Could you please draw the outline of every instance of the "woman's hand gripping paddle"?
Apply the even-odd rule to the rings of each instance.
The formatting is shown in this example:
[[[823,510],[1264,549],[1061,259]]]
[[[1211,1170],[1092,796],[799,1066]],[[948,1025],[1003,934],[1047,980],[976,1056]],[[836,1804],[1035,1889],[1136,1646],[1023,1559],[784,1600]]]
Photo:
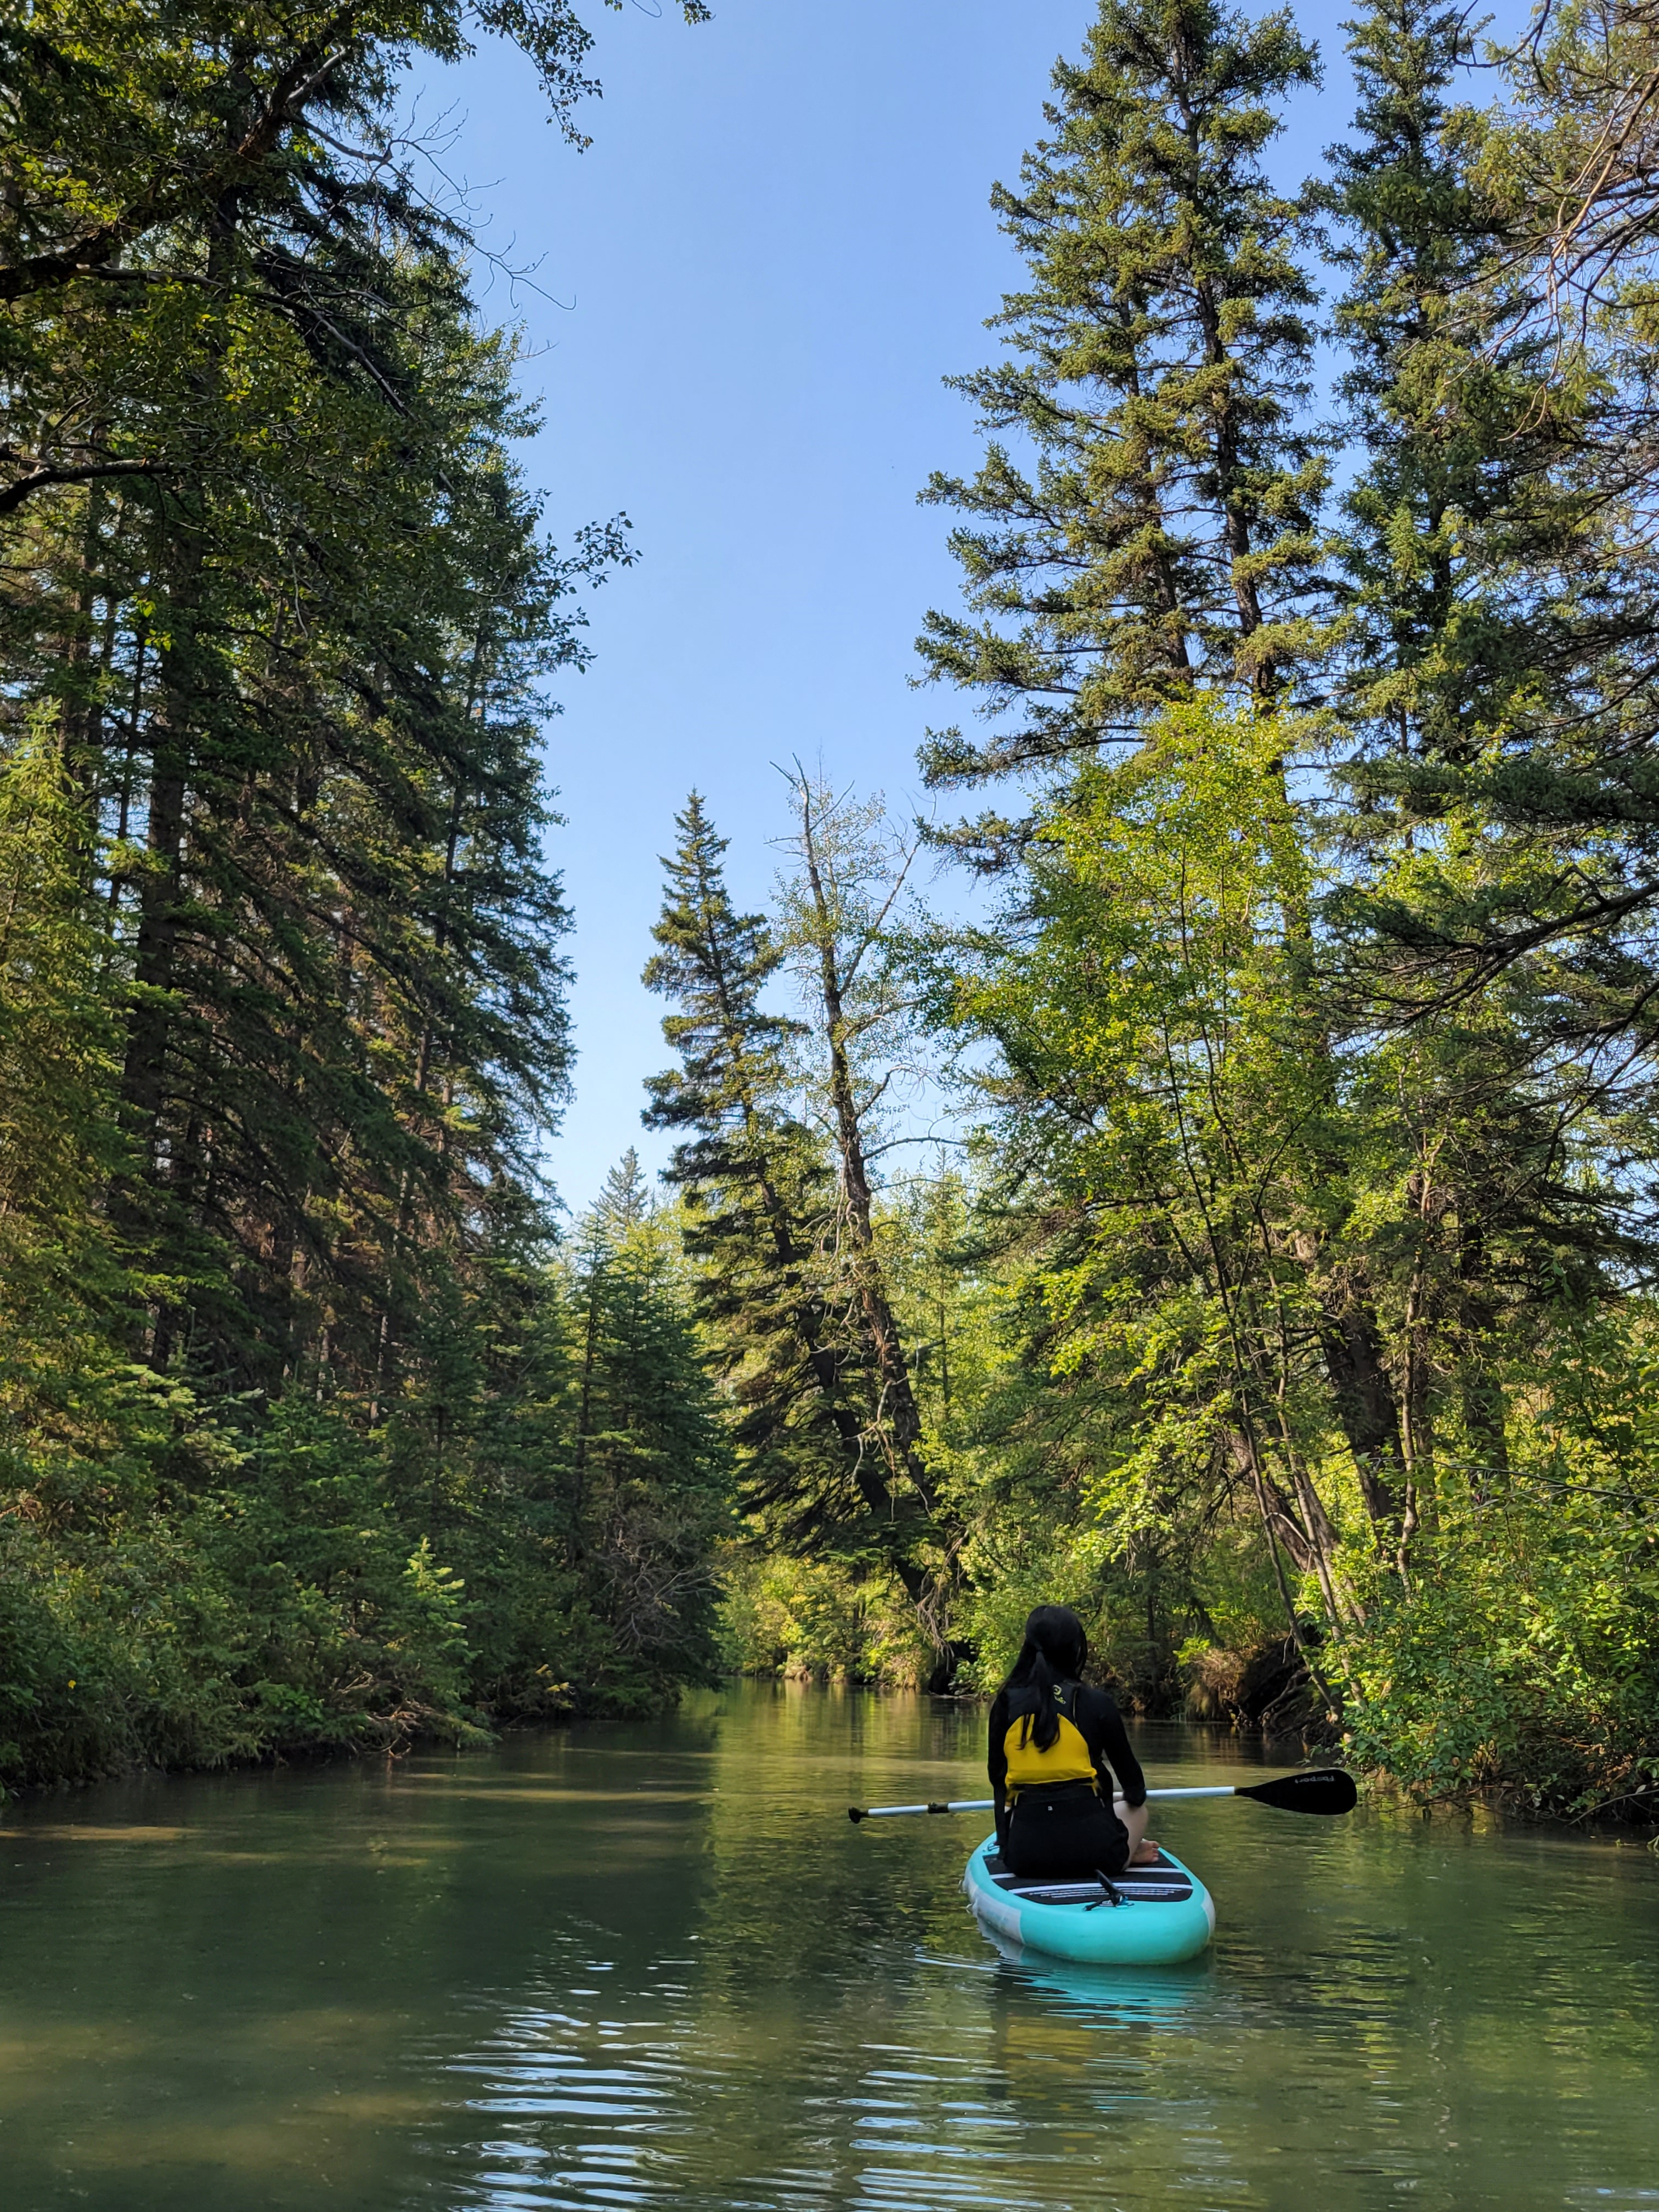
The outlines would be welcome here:
[[[1151,1790],[1147,1794],[1149,1801],[1174,1801],[1238,1797],[1250,1799],[1277,1809],[1334,1817],[1353,1810],[1358,1796],[1352,1776],[1342,1769],[1303,1770],[1253,1786],[1223,1785]],[[869,1818],[994,1810],[994,1800],[989,1799],[849,1808],[849,1818],[854,1824]]]

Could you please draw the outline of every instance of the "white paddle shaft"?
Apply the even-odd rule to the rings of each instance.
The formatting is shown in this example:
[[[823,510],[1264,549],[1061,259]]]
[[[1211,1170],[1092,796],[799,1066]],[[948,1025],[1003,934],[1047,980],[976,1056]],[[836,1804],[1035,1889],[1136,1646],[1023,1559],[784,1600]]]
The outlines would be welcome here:
[[[862,1809],[860,1817],[864,1818],[937,1814],[949,1814],[994,1808],[994,1799],[987,1799],[876,1807]],[[1233,1785],[1157,1789],[1147,1791],[1148,1800],[1219,1798],[1237,1794]]]
[[[913,1814],[945,1814],[994,1808],[994,1799],[886,1806],[866,1808],[860,1812],[860,1818],[882,1817]]]

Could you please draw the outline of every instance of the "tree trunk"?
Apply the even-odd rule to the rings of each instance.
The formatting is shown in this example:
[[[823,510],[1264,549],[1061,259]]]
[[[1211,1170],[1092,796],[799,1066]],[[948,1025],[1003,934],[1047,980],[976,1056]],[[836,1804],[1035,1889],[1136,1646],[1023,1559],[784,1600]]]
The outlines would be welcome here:
[[[852,1248],[854,1287],[880,1387],[874,1425],[889,1468],[889,1481],[879,1485],[890,1510],[893,1477],[908,1482],[930,1522],[938,1520],[937,1501],[920,1450],[922,1425],[909,1368],[874,1239],[871,1183],[848,1049],[842,982],[836,953],[834,918],[823,877],[809,795],[802,804],[802,849],[817,926],[819,978],[829,1065],[830,1099],[840,1161],[845,1226]],[[931,1640],[941,1655],[948,1655],[949,1639],[939,1612],[944,1594],[926,1572],[893,1548],[892,1562]],[[863,1462],[858,1473],[861,1490],[866,1489]]]
[[[882,1384],[878,1429],[895,1472],[903,1471],[930,1513],[933,1510],[930,1486],[918,1451],[922,1427],[908,1364],[874,1243],[872,1192],[846,1037],[842,988],[834,944],[833,923],[807,808],[803,810],[803,848],[819,933],[819,963],[832,1103],[848,1228],[854,1253],[854,1278],[866,1334]]]

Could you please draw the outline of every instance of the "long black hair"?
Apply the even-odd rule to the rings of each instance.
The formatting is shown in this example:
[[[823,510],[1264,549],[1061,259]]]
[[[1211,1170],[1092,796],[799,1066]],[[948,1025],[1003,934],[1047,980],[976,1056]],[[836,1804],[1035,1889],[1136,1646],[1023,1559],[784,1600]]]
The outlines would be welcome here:
[[[1021,1650],[1002,1687],[1007,1689],[1020,1686],[1034,1687],[1038,1693],[1035,1711],[1023,1717],[1021,1743],[1034,1741],[1039,1751],[1046,1751],[1059,1740],[1059,1717],[1054,1693],[1060,1683],[1079,1679],[1089,1656],[1086,1633],[1079,1617],[1068,1607],[1050,1604],[1036,1607],[1027,1618]]]

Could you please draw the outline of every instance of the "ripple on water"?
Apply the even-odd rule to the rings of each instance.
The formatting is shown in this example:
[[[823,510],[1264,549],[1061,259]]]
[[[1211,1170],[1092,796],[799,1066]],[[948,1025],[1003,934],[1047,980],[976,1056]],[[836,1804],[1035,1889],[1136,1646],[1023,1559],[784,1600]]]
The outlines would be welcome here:
[[[1437,1820],[1298,1821],[1231,1808],[1170,1814],[1168,1841],[1200,1867],[1220,1903],[1218,1940],[1207,1957],[1166,1972],[1092,1970],[996,1948],[967,1917],[956,1886],[971,1836],[943,1823],[847,1824],[845,1803],[971,1792],[983,1716],[908,1700],[732,1690],[656,1725],[516,1741],[475,1760],[175,1785],[87,1799],[68,1838],[60,1812],[7,1811],[13,1865],[0,1889],[0,2154],[4,2212],[1659,2212],[1659,1867],[1646,1853]],[[1240,1754],[1224,1742],[1145,1734],[1157,1780],[1197,1781]]]
[[[1207,1958],[1166,1971],[1091,1970],[988,1944],[957,1907],[936,1910],[920,1942],[896,1942],[864,1909],[844,1916],[837,1948],[823,1929],[756,1913],[707,1922],[704,1949],[605,1978],[605,2008],[575,2009],[602,1970],[574,1945],[547,1969],[546,2002],[496,2009],[492,2033],[444,2062],[489,2137],[457,2202],[501,2212],[589,2206],[690,2212],[1377,2212],[1405,2197],[1445,2212],[1492,2206],[1656,2212],[1659,2202],[1608,2104],[1607,2010],[1620,1947],[1576,1929],[1580,1956],[1605,1969],[1593,1990],[1567,1966],[1583,1891],[1578,1880],[1504,1905],[1496,1923],[1529,1970],[1493,1987],[1478,1887],[1445,1917],[1464,1860],[1410,1838],[1419,1861],[1388,1862],[1369,1917],[1352,1881],[1317,1889],[1322,1864],[1243,1856],[1233,1876],[1286,1902],[1285,1911],[1245,1913]],[[1551,2111],[1547,2139],[1516,2140],[1516,2092]],[[1560,2185],[1571,2166],[1601,2175],[1590,2188]],[[896,1854],[882,1878],[917,1876]]]
[[[687,1984],[666,2006],[660,1981],[650,1989],[653,2014],[582,2019],[563,2006],[522,2006],[496,2015],[493,2033],[441,2062],[463,2082],[465,2109],[493,2130],[478,2142],[471,2176],[454,2201],[505,2212],[552,2207],[673,2207],[684,2212],[806,2212],[806,2208],[855,2207],[861,2212],[1038,2211],[1074,2202],[1071,2186],[1091,2161],[1086,2138],[1112,2111],[1158,2099],[1169,2118],[1184,2101],[1161,2076],[1157,2056],[1133,2045],[1150,2030],[1191,2037],[1213,1993],[1204,1975],[1110,1975],[1044,1961],[880,1954],[866,1960],[865,1996],[908,1977],[925,1987],[938,1976],[969,1984],[975,2013],[983,2006],[987,1975],[1072,2035],[1128,2034],[1131,2047],[1087,2048],[1054,2101],[1059,2135],[1041,2139],[984,2020],[957,2021],[939,2043],[849,2039],[839,2024],[768,2042],[764,2058],[744,2055],[740,2021],[714,2023]]]

